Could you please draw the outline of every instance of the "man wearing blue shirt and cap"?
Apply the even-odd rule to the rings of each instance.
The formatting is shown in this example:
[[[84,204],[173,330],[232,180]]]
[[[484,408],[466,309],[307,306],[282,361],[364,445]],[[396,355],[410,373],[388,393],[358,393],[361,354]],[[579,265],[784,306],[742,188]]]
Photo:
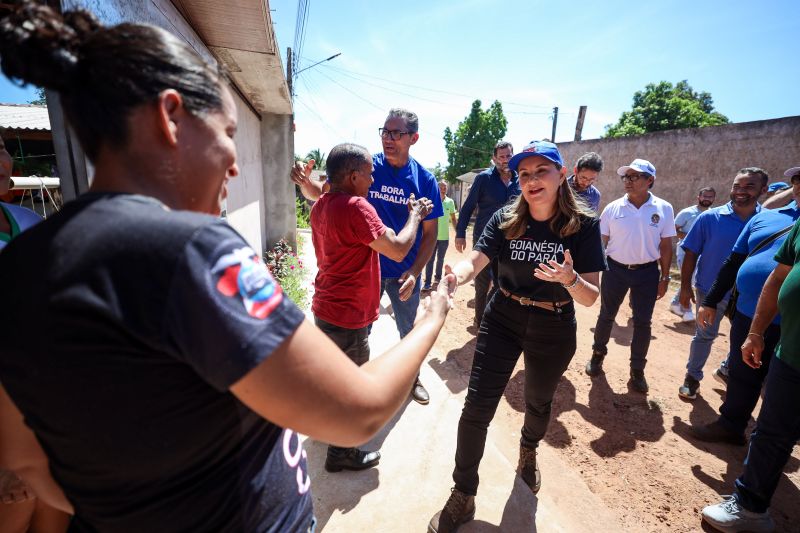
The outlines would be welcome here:
[[[725,260],[731,252],[741,231],[752,216],[762,210],[757,200],[766,190],[769,177],[762,168],[748,167],[740,170],[734,179],[730,194],[731,201],[725,205],[710,209],[700,215],[682,243],[685,255],[681,271],[681,290],[680,305],[687,308],[691,302],[702,303],[712,286]],[[703,367],[709,356],[713,342],[717,336],[723,313],[717,313],[713,323],[703,322],[697,312],[698,322],[690,347],[684,384],[679,389],[679,395],[685,399],[694,400],[703,376]],[[728,370],[724,367],[714,373],[724,384]],[[723,310],[728,303],[729,291],[720,302]],[[691,284],[696,266],[697,270],[693,292]]]
[[[622,302],[629,290],[634,327],[631,345],[629,386],[634,391],[646,393],[648,388],[644,373],[651,335],[651,319],[656,300],[664,296],[668,288],[670,267],[672,259],[672,237],[676,236],[673,207],[669,203],[651,193],[656,177],[656,170],[653,164],[643,159],[636,159],[629,165],[616,170],[622,181],[626,195],[606,205],[600,216],[601,237],[605,245],[609,270],[602,273],[601,291],[601,308],[595,329],[592,357],[584,369],[589,376],[596,376],[602,373],[602,367],[615,318]]]

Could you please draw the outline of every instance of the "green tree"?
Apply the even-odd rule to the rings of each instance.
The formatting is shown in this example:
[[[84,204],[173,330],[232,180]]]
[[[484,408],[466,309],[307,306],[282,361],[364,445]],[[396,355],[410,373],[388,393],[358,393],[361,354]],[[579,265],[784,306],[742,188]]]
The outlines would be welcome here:
[[[495,100],[487,110],[482,109],[480,100],[475,100],[467,117],[460,123],[454,133],[448,126],[445,130],[444,135],[445,146],[448,156],[448,166],[445,173],[445,177],[448,182],[454,182],[456,177],[473,169],[486,167],[490,162],[493,151],[494,145],[505,136],[507,129],[507,121],[500,102]]]
[[[45,94],[45,92],[43,88],[36,88],[37,96],[37,98],[33,100],[29,101],[29,104],[40,105],[47,105]]]
[[[441,165],[438,161],[434,167],[428,169],[434,176],[437,180],[441,180],[446,178],[446,168]]]
[[[326,166],[326,154],[322,152],[319,148],[308,151],[306,156],[306,160],[313,159],[315,160],[315,169],[320,170],[325,170]]]
[[[730,122],[727,117],[714,110],[713,100],[709,92],[695,92],[686,79],[674,85],[670,82],[662,81],[658,84],[652,83],[648,84],[643,91],[638,91],[634,94],[632,110],[623,112],[617,124],[606,126],[605,137],[618,137],[642,134],[651,132],[683,128],[693,128],[726,124]]]

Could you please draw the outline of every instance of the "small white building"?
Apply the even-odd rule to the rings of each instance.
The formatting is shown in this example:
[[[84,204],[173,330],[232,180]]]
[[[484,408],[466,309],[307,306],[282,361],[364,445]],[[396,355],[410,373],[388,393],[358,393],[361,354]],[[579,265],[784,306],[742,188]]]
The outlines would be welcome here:
[[[231,87],[238,109],[239,125],[235,140],[237,146],[240,175],[228,185],[227,215],[229,222],[244,236],[254,249],[264,251],[280,239],[295,240],[295,189],[288,177],[294,154],[293,111],[267,0],[238,0],[226,2],[213,0],[59,0],[62,11],[81,8],[91,11],[106,25],[128,22],[147,23],[165,28],[188,43],[206,60],[220,62],[231,76]],[[78,145],[66,126],[57,95],[48,90],[47,99],[65,201],[73,198],[88,188],[92,171]]]

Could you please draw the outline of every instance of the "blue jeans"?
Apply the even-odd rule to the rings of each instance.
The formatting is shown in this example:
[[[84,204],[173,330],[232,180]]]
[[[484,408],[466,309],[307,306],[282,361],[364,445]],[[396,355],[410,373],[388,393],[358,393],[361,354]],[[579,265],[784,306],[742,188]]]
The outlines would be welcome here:
[[[699,381],[703,379],[703,368],[710,354],[711,348],[714,341],[718,335],[719,327],[724,316],[724,312],[727,306],[729,294],[723,300],[718,303],[717,310],[714,323],[703,329],[696,326],[696,331],[690,345],[689,355],[686,367],[688,375]],[[697,310],[706,296],[706,292],[696,286],[695,291],[696,306]]]
[[[398,278],[381,278],[381,297],[385,291],[390,299],[395,318],[396,324],[400,337],[403,338],[412,330],[420,300],[420,283],[418,278],[415,284],[412,295],[405,301],[401,301],[399,295],[399,290],[402,284],[398,282]]]
[[[745,430],[750,417],[756,405],[765,379],[767,375],[776,346],[780,339],[780,325],[770,324],[764,334],[765,347],[762,356],[762,366],[756,370],[743,363],[741,352],[741,346],[744,342],[750,329],[752,319],[737,311],[732,321],[730,333],[730,348],[728,372],[728,383],[726,389],[725,401],[720,408],[720,414],[719,423],[730,432],[741,435]]]
[[[626,293],[630,290],[630,300],[633,312],[633,332],[631,345],[630,368],[637,370],[644,370],[651,337],[651,321],[658,290],[659,270],[656,261],[645,267],[630,271],[609,258],[609,270],[602,273],[602,279],[600,288],[601,298],[601,307],[595,329],[593,351],[605,355],[614,321]]]
[[[744,472],[735,482],[735,498],[746,509],[753,512],[765,512],[768,508],[784,468],[800,435],[800,371],[777,358],[773,358],[768,372],[764,399],[755,429],[751,436],[748,453],[744,463]]]
[[[427,289],[430,289],[432,285],[432,276],[435,261],[435,278],[433,278],[438,283],[442,277],[442,272],[445,254],[449,244],[449,240],[437,240],[433,253],[425,268],[425,273],[423,287]]]

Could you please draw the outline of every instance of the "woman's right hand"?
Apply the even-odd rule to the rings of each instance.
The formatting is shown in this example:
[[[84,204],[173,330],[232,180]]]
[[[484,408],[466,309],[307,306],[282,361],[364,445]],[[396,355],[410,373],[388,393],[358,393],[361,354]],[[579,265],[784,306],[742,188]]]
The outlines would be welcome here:
[[[436,291],[427,296],[420,302],[414,324],[416,326],[425,321],[430,319],[440,324],[444,322],[446,315],[453,306],[453,297],[450,288],[455,282],[455,276],[449,273],[441,281]]]
[[[753,369],[759,369],[762,365],[762,360],[761,360],[765,345],[764,340],[762,336],[754,333],[749,333],[741,347],[741,351],[743,362]]]

